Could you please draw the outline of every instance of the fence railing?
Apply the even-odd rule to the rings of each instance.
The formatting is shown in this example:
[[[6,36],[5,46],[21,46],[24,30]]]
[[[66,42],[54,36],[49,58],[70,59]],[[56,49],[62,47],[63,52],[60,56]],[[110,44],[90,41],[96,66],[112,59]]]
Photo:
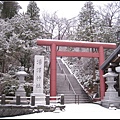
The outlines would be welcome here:
[[[12,96],[7,96],[4,94],[3,93],[0,97],[0,103],[1,105],[10,104],[22,105],[27,104],[28,106],[28,104],[32,106],[35,106],[36,102],[35,104],[35,100],[36,98],[40,98],[42,97],[38,97],[31,95],[33,96],[27,97],[21,97],[20,95]],[[44,104],[49,105],[55,103],[55,104],[60,103],[58,104],[64,105],[64,95],[62,94],[58,96],[52,96],[46,95],[45,97],[45,101],[46,103]],[[55,98],[53,100],[50,98]]]
[[[72,95],[74,94],[65,94],[64,99],[65,97],[65,103],[73,103],[77,104],[81,103],[82,99],[81,101],[81,95],[77,94]],[[72,97],[68,99],[66,97]]]

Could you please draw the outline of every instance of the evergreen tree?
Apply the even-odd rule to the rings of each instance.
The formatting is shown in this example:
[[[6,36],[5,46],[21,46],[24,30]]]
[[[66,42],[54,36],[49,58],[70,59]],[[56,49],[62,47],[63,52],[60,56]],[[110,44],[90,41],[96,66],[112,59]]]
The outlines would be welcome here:
[[[8,56],[9,42],[11,41],[9,41],[11,34],[12,36],[13,29],[11,25],[6,21],[4,19],[0,19],[0,58],[2,61],[2,63],[1,62],[0,64],[2,64],[2,69],[1,71],[4,73],[5,72],[7,67],[5,68],[6,65],[5,64],[9,61]]]
[[[11,19],[8,20],[8,21],[12,26],[14,30],[14,34],[12,34],[11,39],[10,41],[14,41],[10,43],[14,45],[14,47],[12,47],[11,51],[17,51],[13,54],[14,58],[18,59],[18,60],[21,64],[23,66],[28,68],[29,70],[30,66],[30,56],[32,53],[31,54],[32,47],[35,47],[36,45],[35,43],[36,39],[41,37],[42,33],[41,25],[40,24],[39,20],[32,20],[31,21],[30,16],[22,14],[18,15],[16,15]],[[18,55],[19,53],[19,57]],[[17,38],[19,39],[16,39]]]
[[[32,20],[40,19],[39,18],[39,12],[40,10],[38,6],[37,8],[37,3],[34,1],[30,1],[27,7],[27,13],[25,14],[29,15]]]
[[[97,21],[97,13],[94,9],[93,3],[90,1],[88,3],[87,1],[84,5],[84,7],[82,7],[81,12],[79,14],[79,23],[77,32],[78,36],[78,40],[89,41],[94,41],[94,37],[93,35],[95,34],[93,34],[95,30],[95,24],[97,23],[96,19]]]
[[[1,17],[4,19],[8,18],[11,19],[16,13],[17,15],[20,8],[21,10],[21,6],[17,3],[19,2],[13,1],[3,1],[3,5],[1,13]]]

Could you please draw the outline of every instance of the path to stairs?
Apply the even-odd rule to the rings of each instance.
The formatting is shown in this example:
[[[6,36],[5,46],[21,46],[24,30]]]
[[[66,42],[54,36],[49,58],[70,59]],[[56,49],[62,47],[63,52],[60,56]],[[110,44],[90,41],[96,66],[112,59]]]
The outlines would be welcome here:
[[[77,98],[77,102],[82,103],[91,103],[92,101],[91,97],[89,96],[81,86],[73,74],[71,74],[71,73],[66,66],[62,61],[61,58],[58,58],[57,61],[57,95],[62,94],[64,94],[65,98],[65,103],[75,103],[75,97]],[[79,100],[78,102],[78,98],[79,96]],[[71,83],[72,87],[70,85]],[[69,78],[69,83],[68,81]],[[74,89],[74,91],[72,90]],[[73,86],[73,89],[72,88]]]

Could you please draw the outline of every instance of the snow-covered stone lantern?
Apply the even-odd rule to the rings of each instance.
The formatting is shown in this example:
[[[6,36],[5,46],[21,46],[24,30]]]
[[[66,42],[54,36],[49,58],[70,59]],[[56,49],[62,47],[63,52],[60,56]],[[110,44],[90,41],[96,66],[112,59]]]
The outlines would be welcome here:
[[[120,98],[118,96],[118,92],[115,90],[114,85],[116,81],[114,81],[114,78],[119,75],[117,74],[116,73],[112,71],[112,68],[108,68],[108,74],[107,72],[104,76],[103,74],[103,77],[106,77],[106,84],[108,85],[108,89],[106,90],[105,95],[103,99],[104,100],[101,100],[102,105],[106,107],[109,107],[111,104],[115,106],[115,107],[119,107],[120,103]]]
[[[116,72],[120,73],[120,64],[119,62],[119,66],[115,68]]]
[[[120,91],[120,64],[119,62],[119,66],[115,67],[116,72],[119,74],[118,80],[119,82],[119,93]],[[120,54],[118,55],[119,57],[120,55]]]
[[[22,66],[20,70],[20,71],[17,72],[16,75],[18,77],[19,81],[19,87],[16,92],[15,95],[19,95],[23,97],[27,96],[26,95],[26,93],[24,87],[25,79],[24,81],[25,77],[26,76],[29,74],[24,71],[24,67]]]

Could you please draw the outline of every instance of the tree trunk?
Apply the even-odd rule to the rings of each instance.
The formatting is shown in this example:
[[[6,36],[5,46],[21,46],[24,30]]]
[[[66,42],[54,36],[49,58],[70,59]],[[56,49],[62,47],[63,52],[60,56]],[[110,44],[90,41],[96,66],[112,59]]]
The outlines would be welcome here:
[[[50,68],[50,62],[46,73],[46,74],[47,79],[49,74]]]

